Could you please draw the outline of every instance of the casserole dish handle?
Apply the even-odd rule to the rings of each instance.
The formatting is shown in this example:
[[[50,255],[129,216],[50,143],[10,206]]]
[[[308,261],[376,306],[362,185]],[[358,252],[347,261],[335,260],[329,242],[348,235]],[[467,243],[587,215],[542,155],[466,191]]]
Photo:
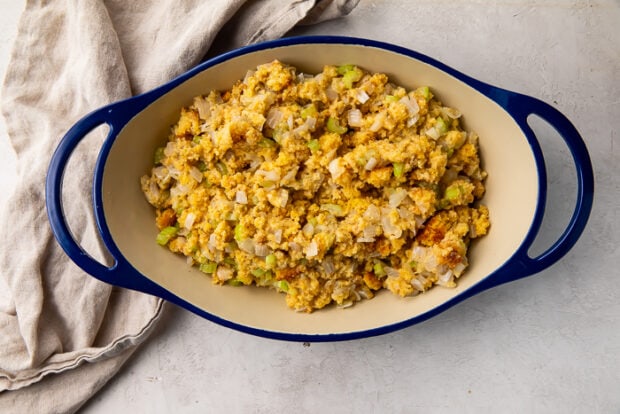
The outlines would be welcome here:
[[[130,288],[134,287],[131,278],[121,277],[123,270],[126,266],[124,261],[118,259],[110,248],[109,244],[105,243],[114,260],[114,264],[109,268],[89,255],[77,242],[70,229],[63,211],[62,198],[62,186],[65,169],[70,158],[77,145],[94,129],[105,124],[109,126],[109,131],[105,141],[113,140],[118,132],[141,108],[130,104],[132,99],[112,104],[90,113],[78,121],[65,135],[61,140],[51,159],[46,179],[46,202],[47,212],[52,230],[58,242],[65,252],[81,269],[100,280],[107,283]],[[98,233],[103,234],[100,227]],[[100,226],[98,219],[96,224]]]
[[[495,94],[494,99],[510,113],[526,135],[534,152],[540,176],[540,183],[541,188],[538,204],[530,231],[517,251],[496,273],[494,277],[487,279],[489,283],[484,289],[532,275],[549,267],[562,258],[575,244],[584,230],[592,208],[594,187],[593,169],[586,145],[579,133],[570,121],[560,112],[550,105],[538,99],[528,96],[509,91],[497,89]],[[528,252],[535,240],[542,223],[546,201],[546,176],[544,158],[536,137],[527,120],[530,115],[536,115],[551,125],[565,142],[571,154],[576,172],[576,188],[577,196],[573,212],[568,224],[557,240],[548,248],[536,257],[530,257]]]

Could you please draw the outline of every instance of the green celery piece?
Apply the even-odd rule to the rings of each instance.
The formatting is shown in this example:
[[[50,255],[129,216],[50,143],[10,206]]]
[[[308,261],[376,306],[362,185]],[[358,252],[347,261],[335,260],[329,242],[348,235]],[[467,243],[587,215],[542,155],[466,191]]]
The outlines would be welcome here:
[[[309,117],[317,118],[316,117],[318,113],[318,112],[314,104],[310,103],[302,109],[300,113],[301,117],[305,120]]]
[[[393,164],[393,171],[394,177],[399,178],[403,176],[404,172],[404,163],[400,162],[396,162],[394,163]]]
[[[165,157],[164,151],[164,147],[157,147],[154,153],[154,164],[157,164],[155,165],[161,164],[163,160]]]
[[[209,274],[214,274],[217,268],[217,263],[213,262],[207,262],[205,263],[204,263],[199,266],[199,270],[203,272]]]
[[[357,67],[356,66],[352,64],[345,64],[337,67],[337,73],[340,75],[344,75],[344,74],[353,70]]]
[[[423,86],[418,88],[417,88],[415,92],[417,92],[427,101],[431,99],[431,95],[430,88],[427,86]]]
[[[277,260],[276,256],[273,253],[268,255],[265,258],[265,263],[267,267],[271,269],[271,268],[275,267]]]
[[[386,274],[384,267],[382,262],[377,260],[374,264],[373,269],[376,276],[385,276]]]
[[[178,231],[178,227],[168,226],[170,227],[166,227],[159,232],[156,238],[156,242],[160,245],[164,246],[176,235]]]
[[[266,148],[272,148],[277,146],[277,143],[274,141],[268,138],[263,138],[259,141],[258,145],[261,147]]]
[[[439,134],[439,135],[443,135],[447,133],[449,128],[448,125],[445,120],[441,117],[437,117],[436,121],[435,128]]]
[[[315,152],[319,150],[320,148],[320,144],[318,139],[311,139],[306,144],[311,151],[311,152]]]
[[[329,132],[331,132],[336,133],[340,135],[345,133],[347,132],[347,128],[343,126],[340,125],[337,119],[330,116],[327,121],[326,128]]]
[[[222,175],[227,175],[228,173],[228,169],[225,163],[221,161],[218,161],[216,164],[216,168],[220,173]]]
[[[285,292],[288,292],[289,288],[288,282],[284,280],[282,280],[275,283],[278,290]]]

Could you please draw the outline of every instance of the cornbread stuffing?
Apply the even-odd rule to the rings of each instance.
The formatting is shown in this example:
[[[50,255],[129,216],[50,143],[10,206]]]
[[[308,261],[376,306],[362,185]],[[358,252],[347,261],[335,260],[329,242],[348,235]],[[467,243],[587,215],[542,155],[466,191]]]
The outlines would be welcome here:
[[[454,287],[468,265],[467,251],[471,240],[486,234],[489,227],[489,210],[478,202],[483,196],[486,173],[480,167],[477,134],[462,130],[459,111],[441,104],[426,85],[411,91],[392,83],[384,73],[369,73],[355,65],[327,66],[318,75],[308,75],[276,60],[250,71],[228,91],[213,91],[195,98],[192,105],[183,109],[164,146],[155,150],[153,171],[141,178],[141,186],[149,203],[156,207],[157,243],[184,256],[217,284],[265,286],[285,293],[288,307],[308,313],[334,303],[344,308],[386,289],[402,297],[419,294],[436,285]]]

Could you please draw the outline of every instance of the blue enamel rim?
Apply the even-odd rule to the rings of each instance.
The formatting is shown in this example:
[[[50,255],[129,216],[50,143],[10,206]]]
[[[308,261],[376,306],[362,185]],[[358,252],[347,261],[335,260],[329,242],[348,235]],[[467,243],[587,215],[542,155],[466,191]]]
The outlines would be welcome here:
[[[282,340],[317,342],[351,340],[389,333],[424,321],[476,294],[492,287],[538,273],[557,262],[573,247],[584,230],[592,208],[594,187],[592,164],[584,141],[570,121],[556,109],[535,98],[492,86],[470,77],[438,61],[420,53],[398,46],[368,39],[336,36],[305,36],[275,40],[241,48],[208,60],[171,81],[147,93],[108,105],[87,115],[75,124],[62,139],[51,160],[46,181],[46,204],[51,227],[58,242],[70,258],[87,273],[107,283],[161,297],[218,324],[240,331],[263,337]],[[407,56],[430,65],[462,81],[497,103],[509,113],[521,128],[531,148],[537,166],[539,191],[536,210],[529,231],[520,246],[504,264],[473,287],[423,314],[407,320],[366,330],[332,334],[300,334],[265,330],[239,324],[216,316],[196,307],[158,285],[143,275],[125,259],[112,238],[104,217],[102,186],[104,166],[116,136],[131,119],[155,100],[190,78],[206,69],[235,57],[261,50],[301,44],[342,44],[363,46],[382,49]],[[69,229],[64,216],[61,197],[62,179],[67,162],[78,143],[93,129],[106,123],[110,129],[99,155],[94,173],[93,204],[99,232],[115,263],[109,268],[90,257],[76,242]],[[546,174],[544,158],[539,144],[526,119],[532,114],[540,116],[556,129],[567,145],[573,158],[577,179],[577,198],[572,216],[566,228],[553,245],[537,257],[529,258],[528,251],[535,239],[542,223],[546,198]]]

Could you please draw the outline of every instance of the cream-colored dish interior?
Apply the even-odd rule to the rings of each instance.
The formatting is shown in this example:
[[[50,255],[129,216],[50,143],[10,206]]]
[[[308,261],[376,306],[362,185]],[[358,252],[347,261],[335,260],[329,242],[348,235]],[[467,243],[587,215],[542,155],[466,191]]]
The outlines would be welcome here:
[[[526,138],[513,119],[498,105],[461,81],[429,65],[406,56],[374,47],[333,44],[304,44],[264,50],[234,58],[204,71],[188,80],[156,101],[132,119],[116,138],[104,167],[103,186],[103,205],[105,217],[113,239],[127,260],[144,275],[186,301],[215,316],[245,326],[274,332],[304,334],[339,334],[361,331],[401,322],[425,313],[470,288],[502,265],[518,248],[530,227],[535,212],[538,189],[536,168],[533,155]],[[387,73],[394,82],[410,88],[428,84],[445,104],[461,110],[466,127],[479,133],[484,168],[488,171],[487,192],[483,201],[489,207],[492,226],[489,234],[472,245],[470,256],[471,265],[455,289],[436,287],[418,297],[402,299],[386,291],[369,301],[363,301],[346,310],[333,307],[309,314],[300,314],[288,309],[282,295],[265,288],[214,286],[209,278],[198,270],[187,265],[184,258],[171,253],[154,242],[157,231],[154,222],[154,212],[140,191],[139,178],[151,168],[153,150],[166,140],[170,125],[174,123],[182,106],[190,104],[194,96],[207,93],[210,89],[225,89],[244,76],[247,70],[276,58],[311,73],[320,71],[324,64],[354,63],[372,71]]]

